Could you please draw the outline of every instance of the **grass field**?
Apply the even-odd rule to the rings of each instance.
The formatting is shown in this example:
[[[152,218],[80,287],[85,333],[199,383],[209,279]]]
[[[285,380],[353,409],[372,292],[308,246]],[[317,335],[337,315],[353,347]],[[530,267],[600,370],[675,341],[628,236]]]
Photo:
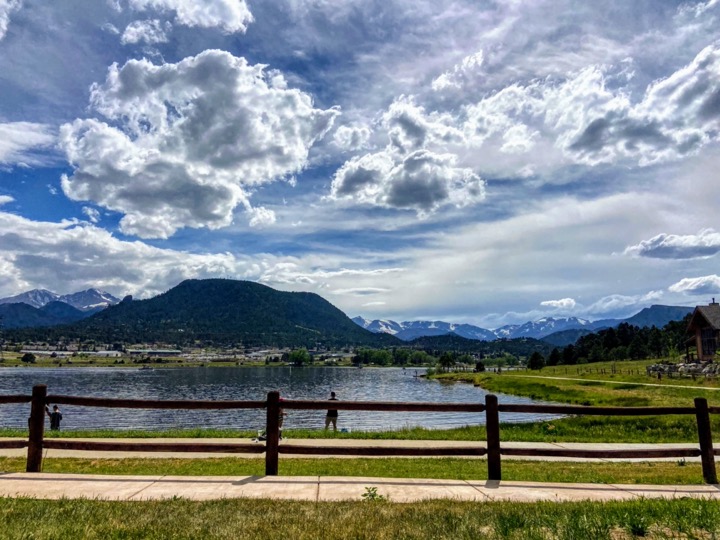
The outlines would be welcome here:
[[[645,368],[655,360],[608,362],[576,366],[557,366],[535,371],[514,371],[475,373],[466,372],[437,374],[432,377],[442,381],[474,384],[490,392],[524,396],[543,401],[590,406],[641,407],[654,406],[693,406],[694,397],[705,397],[711,406],[720,406],[720,381],[701,378],[653,378],[646,375]],[[689,416],[612,417],[576,417],[524,425],[518,424],[501,426],[501,440],[601,442],[697,442],[696,418]],[[711,420],[714,433],[720,432],[720,415],[713,415]]]
[[[636,538],[684,538],[711,539],[720,536],[720,504],[705,500],[643,500],[601,503],[584,502],[572,503],[478,503],[443,500],[401,504],[386,501],[340,502],[307,502],[239,499],[199,502],[180,499],[162,501],[114,502],[87,500],[40,501],[25,499],[0,499],[0,529],[4,539],[47,539],[74,538],[97,539],[261,539],[286,538],[295,540],[316,539],[480,539],[484,538],[529,540],[538,539],[568,540],[603,539],[622,540]]]
[[[548,442],[614,442],[637,443],[666,443],[679,442],[696,443],[697,429],[694,417],[633,417],[611,418],[588,416],[552,420],[543,422],[501,425],[501,437],[503,441]],[[414,428],[383,432],[368,432],[334,433],[321,430],[285,430],[284,435],[289,439],[350,439],[383,440],[431,440],[484,441],[486,437],[485,426],[467,426],[446,430]],[[111,430],[46,432],[46,438],[136,438],[140,439],[159,438],[252,438],[257,433],[236,430],[194,429],[188,430],[145,431],[115,431]],[[28,438],[27,430],[6,428],[0,428],[0,437],[15,437]],[[713,430],[720,433],[720,418],[713,417]]]

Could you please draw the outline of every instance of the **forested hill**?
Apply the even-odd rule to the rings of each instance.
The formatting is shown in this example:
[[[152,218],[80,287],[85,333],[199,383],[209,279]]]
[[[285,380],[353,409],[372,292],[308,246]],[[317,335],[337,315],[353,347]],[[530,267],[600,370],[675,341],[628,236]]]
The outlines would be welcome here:
[[[400,343],[394,336],[374,334],[359,327],[337,308],[315,293],[283,292],[253,282],[222,279],[187,280],[163,294],[147,300],[126,300],[74,325],[43,330],[44,335],[51,337],[79,337],[107,342],[141,342],[158,341],[180,345],[202,340],[219,345],[241,344],[245,346],[314,346],[318,344],[338,346],[349,344],[380,347]]]
[[[691,316],[689,313],[684,319],[677,321],[670,321],[661,329],[654,326],[650,328],[636,326],[626,323],[622,323],[615,328],[609,328],[580,337],[575,344],[569,344],[563,348],[554,348],[545,360],[547,365],[570,364],[616,360],[654,358],[679,358],[680,354],[684,352],[684,343],[687,337],[686,330]]]
[[[78,321],[90,315],[81,311],[63,302],[56,301],[52,301],[39,308],[34,307],[25,303],[12,303],[0,304],[0,320],[4,328],[43,327]]]
[[[438,354],[444,351],[452,351],[460,353],[473,353],[493,356],[506,353],[515,356],[527,356],[536,351],[544,355],[548,354],[552,348],[551,344],[532,338],[499,339],[492,341],[481,341],[465,338],[453,333],[440,336],[427,336],[415,339],[405,344],[413,348],[423,350],[431,354]]]

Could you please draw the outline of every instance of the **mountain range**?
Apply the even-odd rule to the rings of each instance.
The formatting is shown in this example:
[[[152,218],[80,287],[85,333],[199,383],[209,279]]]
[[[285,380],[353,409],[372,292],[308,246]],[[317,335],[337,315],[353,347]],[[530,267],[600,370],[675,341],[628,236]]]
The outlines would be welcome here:
[[[626,319],[607,319],[591,321],[574,317],[560,318],[547,317],[517,325],[507,325],[491,330],[468,324],[457,324],[440,321],[416,321],[368,320],[361,317],[350,318],[317,294],[281,292],[253,282],[211,279],[207,280],[187,280],[163,294],[147,300],[134,301],[129,297],[122,301],[105,292],[95,289],[64,295],[41,289],[29,291],[16,296],[0,299],[0,321],[5,329],[64,326],[62,331],[84,336],[93,335],[106,341],[126,341],[130,339],[173,341],[185,341],[196,338],[223,341],[234,340],[256,344],[289,344],[322,342],[374,346],[391,345],[414,340],[453,335],[473,341],[491,341],[523,338],[541,339],[555,346],[563,346],[574,342],[582,335],[625,322],[637,326],[663,326],[672,320],[679,320],[692,311],[692,307],[653,305]]]
[[[0,298],[0,305],[22,303],[39,309],[53,302],[61,302],[69,305],[76,309],[84,312],[91,311],[96,311],[118,303],[121,300],[106,292],[92,288],[87,290],[69,294],[62,295],[43,289],[36,289],[22,293],[18,295],[4,298]]]
[[[525,338],[544,339],[556,345],[565,345],[574,341],[583,334],[606,328],[614,327],[624,322],[636,326],[655,326],[659,328],[665,326],[668,322],[681,319],[693,311],[693,307],[653,305],[626,319],[605,319],[594,321],[573,317],[561,318],[546,317],[519,325],[507,325],[491,330],[468,324],[455,324],[442,321],[409,321],[399,322],[381,319],[369,320],[359,316],[352,319],[359,326],[376,333],[388,333],[404,341],[410,341],[419,337],[443,335],[453,333],[468,339],[491,341],[498,339],[508,339]]]
[[[354,324],[344,313],[317,294],[297,292],[282,292],[254,282],[219,279],[187,280],[164,293],[147,300],[133,300],[130,296],[117,303],[72,324],[39,329],[29,328],[14,331],[13,335],[23,339],[92,339],[106,343],[125,342],[161,342],[182,345],[201,343],[207,345],[275,346],[358,345],[381,347],[401,343],[391,335],[371,333]]]
[[[108,293],[94,289],[90,289],[70,294],[62,295],[43,289],[36,289],[14,296],[0,299],[0,325],[5,328],[49,327],[64,324],[70,324],[92,315],[109,306],[118,303],[118,299]]]

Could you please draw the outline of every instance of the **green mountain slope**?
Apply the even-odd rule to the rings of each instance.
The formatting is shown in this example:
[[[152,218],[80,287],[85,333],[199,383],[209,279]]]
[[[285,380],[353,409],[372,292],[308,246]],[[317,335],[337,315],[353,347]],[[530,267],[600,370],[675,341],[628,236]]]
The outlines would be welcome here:
[[[452,351],[462,353],[498,354],[507,353],[517,356],[528,356],[533,352],[537,351],[547,354],[553,347],[544,341],[531,338],[500,339],[492,341],[481,341],[465,338],[451,333],[439,336],[426,336],[415,339],[405,344],[413,348],[425,350],[430,353],[442,351]]]
[[[165,293],[151,299],[138,301],[126,300],[64,330],[68,334],[81,334],[89,338],[109,342],[141,342],[156,341],[185,344],[201,341],[219,345],[241,344],[245,346],[280,346],[351,345],[382,346],[400,342],[392,336],[372,334],[356,325],[340,310],[315,293],[283,292],[252,282],[221,279],[203,280],[187,280]]]
[[[16,303],[0,304],[0,321],[3,328],[11,329],[29,327],[44,327],[70,323],[83,319],[89,315],[65,303],[57,301],[53,301],[40,308],[36,308],[25,303]]]

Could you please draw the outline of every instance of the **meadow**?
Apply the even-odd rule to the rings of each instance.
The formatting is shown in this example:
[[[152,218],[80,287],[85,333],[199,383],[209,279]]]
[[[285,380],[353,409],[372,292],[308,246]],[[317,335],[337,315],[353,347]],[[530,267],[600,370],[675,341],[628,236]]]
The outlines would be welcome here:
[[[199,502],[180,499],[160,501],[125,502],[90,500],[62,500],[50,502],[18,498],[0,500],[0,529],[4,538],[38,540],[64,538],[107,539],[193,539],[204,538],[227,539],[263,539],[281,537],[299,540],[322,538],[328,540],[352,538],[357,539],[508,539],[529,540],[550,538],[554,540],[660,538],[711,539],[720,537],[720,506],[714,501],[689,499],[671,500],[638,500],[623,502],[569,502],[563,503],[463,502],[448,500],[437,500],[406,504],[370,498],[361,502],[314,502],[232,499]]]

